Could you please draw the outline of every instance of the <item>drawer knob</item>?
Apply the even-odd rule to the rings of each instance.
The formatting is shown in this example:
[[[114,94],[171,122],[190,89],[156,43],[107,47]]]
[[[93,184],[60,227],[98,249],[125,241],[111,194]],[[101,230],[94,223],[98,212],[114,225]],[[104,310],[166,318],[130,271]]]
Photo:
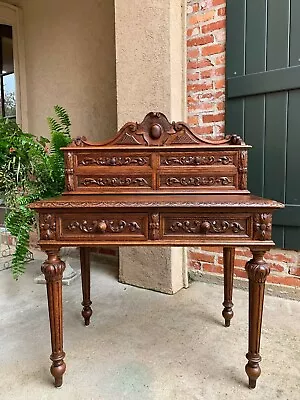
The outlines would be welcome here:
[[[204,233],[208,233],[209,230],[211,226],[210,222],[206,221],[202,222],[200,227],[201,229]]]
[[[99,230],[103,233],[105,232],[107,228],[107,223],[106,225],[105,221],[100,221],[98,225]]]

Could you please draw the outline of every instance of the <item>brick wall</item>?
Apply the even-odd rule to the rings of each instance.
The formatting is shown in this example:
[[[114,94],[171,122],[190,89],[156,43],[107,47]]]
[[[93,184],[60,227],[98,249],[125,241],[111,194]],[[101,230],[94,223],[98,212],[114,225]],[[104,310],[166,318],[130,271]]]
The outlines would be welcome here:
[[[207,136],[219,137],[224,134],[225,122],[225,55],[226,33],[226,0],[188,0],[187,17],[187,80],[188,122],[196,133]],[[278,284],[300,287],[300,252],[274,249],[266,257],[271,267],[271,274],[267,282]],[[188,250],[188,267],[192,270],[206,273],[223,274],[223,269],[222,265],[223,259],[222,249],[203,247]],[[246,278],[244,266],[251,256],[249,249],[236,249],[235,276],[239,278]]]

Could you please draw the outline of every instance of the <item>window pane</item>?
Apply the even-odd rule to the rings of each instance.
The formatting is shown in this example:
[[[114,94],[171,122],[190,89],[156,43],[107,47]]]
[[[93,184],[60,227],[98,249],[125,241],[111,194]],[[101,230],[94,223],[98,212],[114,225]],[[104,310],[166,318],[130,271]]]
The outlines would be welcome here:
[[[4,95],[5,99],[4,103],[5,111],[5,116],[8,117],[15,116],[16,114],[16,107],[15,86],[15,74],[11,74],[3,77],[4,89]]]
[[[14,71],[13,58],[13,43],[11,38],[6,37],[2,37],[2,58],[3,62],[2,69],[2,73],[13,73]]]

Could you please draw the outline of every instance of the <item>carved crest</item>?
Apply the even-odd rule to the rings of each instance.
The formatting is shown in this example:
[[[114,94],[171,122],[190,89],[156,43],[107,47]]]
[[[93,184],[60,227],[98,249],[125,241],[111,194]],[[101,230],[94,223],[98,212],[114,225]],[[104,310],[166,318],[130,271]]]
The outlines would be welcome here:
[[[129,122],[124,125],[113,139],[102,143],[91,143],[87,141],[85,137],[79,137],[74,140],[70,146],[104,146],[108,145],[123,146],[133,145],[156,146],[171,146],[192,144],[199,145],[221,145],[225,144],[230,145],[240,145],[244,144],[241,138],[236,135],[229,135],[220,140],[210,140],[197,136],[185,122],[169,122],[165,115],[160,112],[149,112],[141,123],[133,122]]]

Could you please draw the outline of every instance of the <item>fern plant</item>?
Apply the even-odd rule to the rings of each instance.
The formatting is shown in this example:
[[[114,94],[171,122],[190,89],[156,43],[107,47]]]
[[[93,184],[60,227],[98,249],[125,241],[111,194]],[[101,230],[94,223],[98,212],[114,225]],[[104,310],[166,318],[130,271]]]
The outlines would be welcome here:
[[[0,119],[0,194],[7,208],[5,219],[5,226],[12,235],[16,237],[16,248],[12,258],[12,276],[16,279],[25,271],[25,264],[26,256],[29,250],[29,233],[36,227],[35,213],[27,206],[34,201],[60,195],[64,189],[64,157],[60,148],[68,145],[71,141],[70,132],[71,122],[65,109],[60,106],[54,106],[55,117],[49,117],[48,122],[50,133],[50,141],[44,137],[38,138],[31,134],[23,132],[17,124],[6,119]]]

